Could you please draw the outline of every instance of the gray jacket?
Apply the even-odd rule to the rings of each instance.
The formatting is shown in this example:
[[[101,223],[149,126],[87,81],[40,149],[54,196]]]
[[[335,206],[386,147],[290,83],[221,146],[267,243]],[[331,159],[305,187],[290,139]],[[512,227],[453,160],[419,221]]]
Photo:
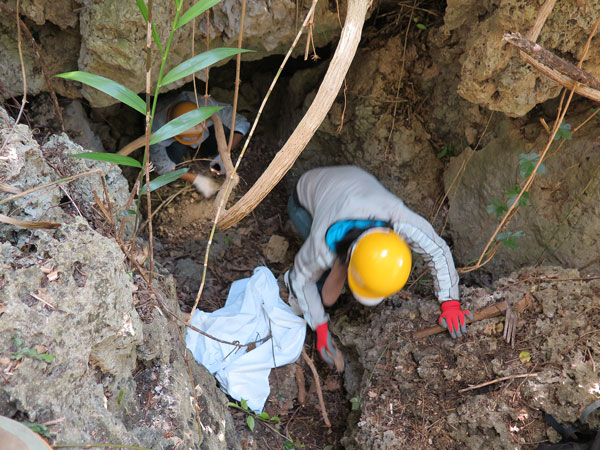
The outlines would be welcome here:
[[[314,169],[302,175],[296,187],[299,201],[313,217],[309,238],[305,242],[296,256],[293,269],[290,273],[290,282],[306,320],[312,329],[328,320],[316,284],[323,273],[334,265],[336,254],[326,245],[325,236],[330,226],[338,221],[357,219],[369,219],[385,221],[392,224],[395,231],[405,240],[412,250],[423,257],[431,271],[437,297],[440,302],[459,299],[458,276],[450,249],[442,238],[438,236],[429,222],[411,210],[397,197],[383,187],[376,178],[360,168],[352,166],[337,166]]]

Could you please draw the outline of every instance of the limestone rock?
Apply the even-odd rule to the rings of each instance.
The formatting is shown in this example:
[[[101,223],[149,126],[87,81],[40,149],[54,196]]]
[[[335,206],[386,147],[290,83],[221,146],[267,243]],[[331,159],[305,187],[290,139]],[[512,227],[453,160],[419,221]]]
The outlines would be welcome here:
[[[264,248],[264,254],[268,261],[273,262],[277,262],[279,263],[284,262],[289,245],[288,241],[284,237],[277,235],[272,235],[267,243]]]
[[[599,241],[596,231],[600,226],[600,217],[598,179],[595,171],[600,161],[598,153],[590,150],[596,147],[597,133],[594,127],[583,127],[545,162],[546,173],[537,175],[527,203],[511,221],[508,231],[522,231],[526,234],[518,241],[519,248],[510,248],[502,245],[487,267],[496,277],[526,265],[533,265],[542,262],[564,265],[568,267],[579,267],[596,260],[590,269],[598,269],[597,257]],[[444,177],[450,205],[448,227],[454,243],[453,253],[459,265],[466,265],[478,257],[500,220],[486,210],[494,198],[506,201],[505,193],[523,180],[519,173],[520,154],[538,153],[543,149],[548,137],[541,127],[536,125],[539,135],[529,140],[523,136],[524,128],[506,118],[495,131],[491,140],[484,148],[476,152],[469,150],[454,159]],[[574,126],[582,121],[585,115],[572,115],[568,120]],[[468,165],[461,176],[460,171],[463,163]]]
[[[20,5],[20,11],[38,25],[43,25],[47,22],[53,23],[63,29],[76,27],[78,20],[78,13],[77,11],[79,6],[77,0],[23,0]],[[11,0],[6,3],[14,9],[16,3],[15,0]]]
[[[542,266],[538,269],[524,269],[498,281],[491,292],[482,288],[463,288],[462,303],[474,312],[500,300],[517,302],[528,296],[530,302],[519,320],[516,348],[512,348],[503,340],[501,328],[503,317],[473,322],[468,327],[468,334],[455,342],[445,333],[417,341],[412,334],[415,330],[432,326],[436,322],[437,314],[420,314],[422,302],[438,306],[435,299],[413,294],[398,303],[387,301],[375,308],[361,308],[348,305],[332,314],[330,329],[339,340],[341,350],[346,357],[345,383],[350,397],[360,407],[351,412],[351,421],[342,442],[346,449],[379,448],[457,448],[476,449],[487,448],[511,450],[525,442],[545,441],[549,436],[541,412],[550,414],[563,424],[575,424],[585,407],[597,400],[598,380],[593,359],[598,353],[592,336],[598,328],[599,280],[580,281],[581,274],[576,270]],[[508,376],[508,381],[465,392],[459,390]],[[596,428],[600,419],[594,413],[589,420],[590,429]],[[553,301],[553,310],[550,315],[542,306]],[[511,379],[510,377],[536,372],[535,376]],[[427,424],[417,437],[413,430],[423,424]],[[520,359],[523,350],[528,351],[529,361]],[[408,407],[406,399],[413,399]]]
[[[142,321],[136,309],[136,290],[125,263],[125,257],[118,243],[91,228],[95,218],[90,208],[95,190],[103,197],[103,186],[97,174],[64,185],[68,198],[80,206],[76,209],[61,204],[64,193],[57,187],[29,194],[1,205],[0,213],[28,220],[52,220],[62,224],[57,230],[28,230],[4,224],[0,225],[0,366],[4,377],[0,389],[0,415],[23,417],[34,423],[60,419],[50,430],[53,439],[63,442],[95,443],[106,442],[155,448],[240,449],[239,439],[235,434],[225,395],[217,389],[214,377],[193,361],[185,361],[184,327],[165,318],[163,313],[154,308]],[[64,135],[50,137],[41,150],[26,125],[15,125],[5,111],[0,108],[0,177],[5,185],[1,199],[7,198],[6,188],[25,190],[94,168],[100,168],[105,175],[108,194],[115,209],[123,207],[127,197],[127,184],[116,165],[68,158],[73,154],[84,150]],[[173,278],[163,272],[155,286],[171,311],[179,312]]]
[[[80,69],[101,75],[115,80],[138,92],[143,92],[145,87],[145,55],[146,27],[135,3],[112,0],[90,5],[81,12],[80,19],[82,42],[79,64]],[[243,47],[254,51],[243,56],[244,61],[259,59],[272,54],[282,54],[286,52],[297,32],[296,19],[296,3],[289,0],[277,2],[258,0],[248,3],[245,22]],[[210,47],[236,47],[241,10],[241,4],[234,0],[224,0],[211,9]],[[325,4],[320,4],[316,12],[314,34],[316,47],[327,45],[338,34],[340,29],[335,12],[330,11]],[[192,23],[190,22],[175,32],[166,71],[192,56]],[[155,4],[153,19],[164,46],[175,14],[173,2]],[[96,107],[112,104],[115,100],[91,88],[83,86],[82,93]],[[206,49],[206,28],[204,15],[197,19],[195,53],[199,54]],[[174,89],[191,80],[187,78],[166,86],[165,90]],[[152,73],[156,79],[160,65],[159,58],[155,58]],[[206,78],[203,70],[196,76],[201,79]],[[304,51],[297,46],[296,53]],[[266,28],[270,32],[265,35]]]
[[[462,69],[458,93],[467,100],[493,110],[503,112],[510,116],[523,116],[537,104],[558,95],[560,87],[526,63],[520,58],[516,49],[501,40],[505,33],[518,31],[525,34],[533,24],[543,2],[522,2],[515,0],[503,0],[499,2],[483,3],[472,0],[449,0],[444,19],[445,24],[440,31],[444,35],[457,34],[452,40],[457,40],[464,51],[460,58]],[[577,62],[594,21],[600,12],[600,4],[585,2],[580,5],[573,2],[557,2],[543,28],[537,42],[545,48],[573,62]],[[599,76],[600,51],[591,49],[583,68]]]
[[[47,184],[57,179],[53,170],[44,159],[37,143],[33,138],[31,130],[26,125],[20,124],[14,127],[14,120],[10,119],[4,109],[0,108],[0,141],[7,144],[0,146],[0,180],[17,192],[23,191]],[[63,194],[57,189],[39,191],[35,196],[28,198],[21,197],[9,204],[0,205],[0,213],[21,220],[37,220],[41,218],[46,221],[63,221],[66,217],[61,208],[49,208],[59,204]],[[6,239],[5,233],[11,232],[14,227],[0,224],[0,240]]]
[[[349,163],[357,165],[372,173],[392,192],[401,198],[417,212],[425,216],[433,215],[434,208],[433,202],[441,193],[439,183],[442,167],[429,140],[430,136],[420,121],[413,116],[407,118],[395,108],[396,92],[403,62],[395,56],[402,53],[403,41],[401,37],[393,37],[381,45],[374,44],[373,48],[359,49],[347,77],[346,104],[343,96],[338,97],[325,121],[299,160],[301,166],[304,159],[313,167],[330,155],[338,153],[344,156],[342,161],[329,160],[324,162],[331,164]],[[313,97],[308,97],[305,104],[309,105]],[[345,123],[340,127],[341,118]],[[416,51],[409,49],[409,54]]]
[[[79,33],[72,30],[63,31],[51,23],[41,26],[27,22],[29,30],[34,34],[49,77],[62,72],[77,70],[77,60],[79,53],[81,39]],[[0,9],[0,63],[0,98],[4,99],[23,94],[24,83],[18,49],[17,29],[15,17]],[[27,92],[29,96],[48,90],[40,61],[24,31],[21,30],[21,47],[27,85]],[[73,82],[51,77],[50,82],[58,95],[69,97],[79,96],[78,90]],[[54,2],[43,2],[49,11],[49,4]],[[38,1],[28,2],[37,5]],[[23,11],[23,2],[20,7]],[[37,12],[33,13],[37,18]]]

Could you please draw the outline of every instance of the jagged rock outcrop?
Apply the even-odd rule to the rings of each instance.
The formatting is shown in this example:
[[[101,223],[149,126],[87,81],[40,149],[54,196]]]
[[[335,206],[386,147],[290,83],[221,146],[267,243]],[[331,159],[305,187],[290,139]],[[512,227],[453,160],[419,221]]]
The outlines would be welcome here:
[[[115,80],[137,92],[145,92],[145,66],[146,26],[135,2],[112,0],[100,2],[86,1],[60,0],[55,2],[21,2],[21,12],[36,34],[50,75],[73,70],[83,70]],[[284,54],[288,50],[309,7],[298,8],[298,3],[291,0],[273,2],[269,0],[250,0],[247,5],[243,47],[254,52],[243,55],[245,61],[260,59],[273,54]],[[211,9],[210,32],[206,31],[205,14],[196,20],[195,55],[206,49],[206,35],[210,34],[210,47],[236,47],[242,5],[234,0],[223,0]],[[14,16],[0,9],[0,58],[3,62],[0,74],[6,92],[0,91],[0,99],[22,94],[23,85],[18,54],[17,33]],[[333,41],[341,30],[337,12],[330,9],[328,3],[319,3],[315,13],[313,34],[316,47],[324,46]],[[192,56],[193,26],[190,22],[176,31],[171,45],[166,71]],[[86,85],[80,88],[74,83],[55,79],[51,82],[59,94],[71,97],[84,96],[92,106],[99,107],[113,104],[117,101]],[[27,41],[22,42],[28,84],[28,93],[32,95],[48,90],[40,69],[40,63]],[[154,4],[153,21],[163,46],[165,46],[175,15],[175,2],[159,2]],[[156,79],[162,61],[157,52],[153,61],[152,76]],[[192,79],[188,78],[167,86],[165,90],[175,89]],[[298,55],[304,52],[304,46],[297,46],[295,51]],[[195,2],[184,2],[183,13]],[[345,11],[344,1],[339,3],[341,17]],[[14,12],[16,4],[12,1],[7,4]],[[205,71],[196,75],[204,80]]]
[[[59,222],[60,228],[31,230],[2,223],[0,229],[0,365],[3,375],[0,385],[0,415],[38,423],[60,419],[49,429],[53,441],[72,443],[111,443],[158,448],[188,448],[223,449],[240,448],[227,407],[227,399],[217,388],[213,377],[192,360],[186,362],[184,329],[155,308],[145,306],[143,317],[138,312],[136,279],[128,272],[123,252],[115,239],[103,235],[94,228],[104,222],[92,207],[94,191],[104,199],[104,189],[98,173],[64,184],[63,190],[55,185],[0,205],[0,213],[16,219]],[[114,211],[124,208],[128,195],[128,187],[117,166],[68,157],[83,150],[64,135],[52,137],[40,148],[26,125],[15,125],[0,108],[0,178],[4,183],[3,188],[24,191],[95,168],[101,168]],[[159,288],[172,310],[178,311],[173,279],[163,272]],[[12,195],[3,191],[0,201]]]

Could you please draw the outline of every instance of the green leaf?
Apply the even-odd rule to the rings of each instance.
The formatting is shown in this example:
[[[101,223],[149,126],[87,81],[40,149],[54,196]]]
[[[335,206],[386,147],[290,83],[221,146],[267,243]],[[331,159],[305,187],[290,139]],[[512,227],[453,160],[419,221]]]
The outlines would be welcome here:
[[[351,408],[351,410],[355,411],[356,410],[360,410],[360,409],[362,402],[362,398],[360,397],[353,397],[350,401],[352,405]]]
[[[141,163],[133,158],[113,153],[91,152],[86,153],[82,153],[68,156],[75,158],[87,159],[101,161],[110,162],[116,164],[124,165],[138,168],[142,168]]]
[[[284,448],[287,450],[293,450],[295,447],[295,443],[291,441],[285,441],[284,444]]]
[[[522,178],[526,178],[530,176],[535,166],[533,162],[529,161],[525,161],[520,163],[520,175]]]
[[[150,181],[150,192],[152,192],[163,186],[172,182],[179,178],[183,175],[188,172],[189,168],[182,168],[162,175]],[[145,183],[140,191],[140,195],[146,195],[146,185]]]
[[[537,153],[533,153],[529,154],[520,154],[520,162],[519,160],[520,168],[520,173],[521,177],[526,178],[530,176],[533,172],[535,166],[540,158],[540,155]],[[538,173],[541,174],[545,173],[546,169],[543,163],[538,167]]]
[[[188,112],[172,120],[163,126],[151,136],[150,143],[152,145],[177,135],[184,132],[207,119],[222,108],[220,105],[215,107],[202,107]]]
[[[25,425],[32,431],[42,436],[47,438],[51,438],[49,431],[47,427],[41,424],[36,423],[32,423],[20,422]]]
[[[530,161],[535,163],[539,160],[540,156],[538,153],[530,153],[528,154],[522,153],[519,155],[519,159],[521,163],[526,161]]]
[[[524,191],[519,201],[519,206],[522,207],[526,207],[528,203],[529,197],[529,193],[528,191]]]
[[[256,417],[262,420],[269,420],[270,418],[270,417],[267,412],[263,412]]]
[[[530,352],[528,351],[522,351],[521,353],[520,351],[519,358],[520,360],[523,364],[527,362],[530,362],[531,358]]]
[[[504,245],[511,248],[518,248],[519,246],[517,240],[524,236],[524,232],[520,231],[512,232],[508,231],[506,232],[500,233],[496,236],[496,240],[501,242]]]
[[[136,0],[137,5],[145,21],[148,22],[148,10],[144,0]],[[154,22],[152,25],[152,36],[158,48],[161,55],[163,54],[163,49]]]
[[[45,353],[40,354],[36,351],[34,350],[36,353],[36,355],[31,356],[35,359],[38,359],[43,361],[49,364],[53,362],[54,358],[54,356],[53,354]]]
[[[446,144],[443,148],[436,156],[439,160],[440,159],[446,156],[451,156],[449,157],[455,156],[456,152],[454,146],[450,144]]]
[[[179,19],[175,29],[179,28],[195,18],[219,2],[221,0],[203,0],[197,2],[182,15]]]
[[[254,431],[255,423],[254,417],[252,416],[248,416],[247,418],[247,422],[248,428],[252,431]]]
[[[121,389],[119,392],[117,399],[117,404],[120,405],[123,397],[124,395],[124,389]]]
[[[505,202],[497,198],[492,198],[492,204],[487,206],[486,210],[489,214],[493,213],[496,217],[500,217],[504,215],[508,210],[508,207]]]
[[[427,28],[424,24],[420,23],[418,23],[417,22],[416,27],[421,30],[426,30]]]
[[[162,87],[201,70],[207,67],[231,56],[241,53],[250,52],[250,50],[231,48],[215,48],[195,56],[185,61],[178,65],[166,74],[162,80],[160,86]]]
[[[281,421],[279,417],[275,416],[270,418],[270,421],[274,423],[280,423]]]
[[[11,359],[16,360],[20,360],[24,357],[28,357],[34,359],[43,361],[49,364],[53,362],[54,355],[48,353],[44,353],[40,354],[35,349],[29,348],[24,348],[12,354]]]
[[[559,127],[555,136],[554,135],[554,140],[558,140],[562,138],[562,139],[569,140],[572,138],[571,127],[571,125],[563,121]]]
[[[239,407],[239,404],[236,402],[229,402],[228,405],[230,407]]]
[[[521,187],[519,185],[515,185],[512,189],[506,191],[504,195],[508,198],[507,203],[507,209],[513,205],[519,195],[521,191]],[[527,205],[529,198],[529,192],[525,190],[519,199],[519,206],[524,207]]]
[[[248,411],[248,409],[247,400],[243,399],[241,401],[241,406],[243,410]]]
[[[74,71],[55,75],[55,76],[80,82],[90,86],[126,104],[144,115],[146,114],[146,104],[135,92],[117,82],[101,76],[81,71]]]

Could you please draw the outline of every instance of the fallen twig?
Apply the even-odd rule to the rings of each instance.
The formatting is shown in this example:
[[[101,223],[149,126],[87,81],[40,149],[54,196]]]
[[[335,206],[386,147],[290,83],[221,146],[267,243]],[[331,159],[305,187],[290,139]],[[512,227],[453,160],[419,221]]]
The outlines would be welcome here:
[[[305,382],[304,374],[302,368],[299,364],[295,364],[296,372],[296,381],[298,389],[298,401],[300,405],[304,406],[307,399],[306,395]]]
[[[4,199],[0,200],[0,205],[16,200],[18,198],[25,196],[29,194],[46,188],[51,187],[64,182],[69,182],[82,177],[96,173],[103,177],[102,169],[95,169],[83,173],[71,176],[54,181],[41,186],[35,187],[11,196]]]
[[[18,2],[16,15],[17,17],[18,38],[19,44],[19,54],[22,59],[20,48],[20,31],[21,27],[30,41],[33,49],[39,61],[42,72],[48,87],[61,128],[62,131],[65,131],[64,121],[62,115],[54,89],[51,84],[47,68],[38,46],[33,36],[24,22],[19,18],[18,9]],[[16,14],[10,7],[0,2],[0,9],[2,9],[8,14]],[[25,104],[26,92],[26,81],[24,78],[24,98],[23,105]],[[23,70],[23,77],[24,75],[24,68]],[[17,119],[16,123],[18,123]]]
[[[535,377],[539,375],[539,373],[532,373],[530,374],[525,374],[506,376],[480,384],[468,387],[468,388],[461,389],[457,392],[462,393],[468,391],[473,390],[493,384],[504,381],[512,379],[524,378],[531,377]]]
[[[600,81],[588,72],[546,50],[538,44],[524,37],[518,33],[509,33],[504,35],[503,40],[516,47],[521,50],[523,57],[540,72],[552,79],[567,89],[574,89],[576,93],[594,100],[600,101]]]
[[[323,418],[326,426],[330,429],[331,425],[327,413],[320,384],[318,373],[314,364],[310,358],[303,347],[302,352],[303,357],[309,366],[313,374],[315,380],[315,384]]]
[[[34,293],[30,293],[29,295],[54,310],[56,310],[56,307]]]
[[[55,229],[60,227],[61,225],[60,223],[48,222],[26,221],[16,219],[0,214],[0,222],[9,224],[15,226],[31,229]]]
[[[507,308],[507,301],[501,301],[486,307],[480,311],[475,312],[472,320],[467,320],[467,323],[470,323],[498,316],[505,312]],[[439,325],[436,325],[428,328],[419,330],[414,333],[413,339],[420,339],[446,331],[446,328]],[[530,293],[526,293],[524,297],[517,304],[513,306],[513,309],[518,312],[522,312],[531,302]]]

